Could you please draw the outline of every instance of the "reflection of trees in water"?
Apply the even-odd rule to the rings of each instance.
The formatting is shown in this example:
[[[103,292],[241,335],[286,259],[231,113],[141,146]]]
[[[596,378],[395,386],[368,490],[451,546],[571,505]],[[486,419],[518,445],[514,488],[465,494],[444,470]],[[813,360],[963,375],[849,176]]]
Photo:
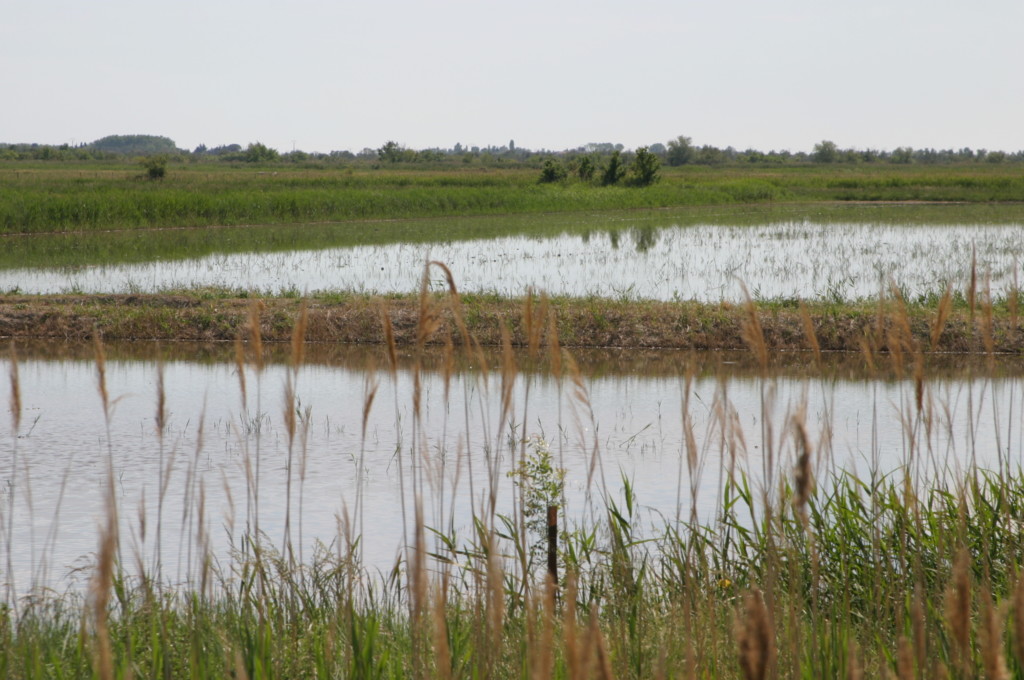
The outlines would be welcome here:
[[[619,241],[620,235],[618,230],[609,230],[609,239],[613,250],[617,250],[619,246]]]
[[[657,242],[658,238],[657,234],[658,228],[651,226],[636,226],[628,229],[628,234],[635,246],[637,252],[644,253],[651,249]],[[615,229],[611,229],[607,232],[612,250],[618,250],[622,234],[621,230]]]
[[[630,232],[634,242],[637,252],[644,253],[651,249],[657,243],[657,232],[655,228],[651,226],[644,226],[640,227],[635,227],[631,228]]]

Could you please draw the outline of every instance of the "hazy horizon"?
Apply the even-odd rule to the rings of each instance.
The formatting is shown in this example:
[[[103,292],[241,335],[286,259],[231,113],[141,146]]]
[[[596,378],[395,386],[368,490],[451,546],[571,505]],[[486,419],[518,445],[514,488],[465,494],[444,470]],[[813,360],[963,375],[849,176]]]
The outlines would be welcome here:
[[[87,4],[64,0],[8,0],[0,33],[0,86],[7,102],[0,110],[0,138],[10,143],[79,144],[117,133],[169,136],[180,148],[261,142],[280,151],[358,151],[393,141],[413,149],[507,145],[554,151],[610,141],[630,149],[687,135],[698,145],[800,152],[827,138],[842,148],[890,150],[898,147],[1024,150],[1024,89],[1017,85],[1024,46],[1015,33],[1024,22],[1024,4],[1014,0],[866,2],[850,5],[794,0],[720,2],[640,0],[627,6],[605,0],[527,0],[512,7],[458,0],[426,4],[402,0],[375,2],[301,0],[285,5],[235,0],[194,0],[157,4],[110,0]]]

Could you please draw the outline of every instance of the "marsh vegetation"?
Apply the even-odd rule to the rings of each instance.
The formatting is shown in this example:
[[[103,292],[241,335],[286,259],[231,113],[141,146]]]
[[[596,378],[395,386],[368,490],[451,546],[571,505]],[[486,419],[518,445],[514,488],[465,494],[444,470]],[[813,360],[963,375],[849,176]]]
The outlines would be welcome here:
[[[527,343],[518,355],[507,338],[496,356],[484,352],[469,335],[453,284],[446,296],[422,296],[415,343],[404,348],[388,341],[347,379],[305,360],[305,315],[296,314],[286,364],[268,364],[259,304],[254,302],[230,364],[213,365],[212,399],[199,400],[184,386],[197,378],[197,364],[129,366],[111,358],[97,341],[92,363],[56,378],[51,390],[94,391],[93,408],[69,411],[67,427],[87,439],[64,456],[43,456],[52,416],[34,417],[32,392],[52,378],[35,362],[9,354],[11,425],[3,533],[7,576],[3,671],[8,677],[122,677],[126,675],[221,677],[739,677],[1002,677],[1019,672],[1024,586],[1018,576],[1022,498],[1021,377],[991,352],[955,370],[955,380],[914,334],[898,299],[886,308],[887,355],[866,345],[852,383],[830,370],[809,325],[804,363],[821,368],[798,379],[774,370],[752,301],[742,328],[752,375],[732,378],[719,360],[680,356],[647,397],[628,374],[609,393],[560,344],[546,300],[529,296],[520,312]],[[559,582],[549,581],[533,547],[537,492],[560,508]],[[95,551],[69,573],[62,567],[65,534],[78,535],[93,521]],[[128,369],[152,372],[144,397],[119,393],[138,382]],[[991,304],[982,296],[975,309],[982,336],[992,328]],[[92,516],[83,522],[79,489],[91,489]],[[450,338],[435,355],[424,344],[438,332]],[[379,311],[386,338],[394,337],[387,305]],[[934,335],[942,335],[944,300],[931,324]],[[49,465],[59,482],[37,485]]]
[[[1010,677],[1024,673],[1022,398],[1018,274],[1024,180],[1002,163],[942,166],[694,166],[663,167],[651,186],[600,186],[598,173],[539,184],[536,167],[429,169],[399,158],[386,169],[182,164],[172,157],[160,182],[113,164],[2,166],[2,325],[22,339],[6,353],[9,422],[0,464],[0,544],[3,560],[0,672],[4,677],[342,677],[541,678]],[[557,580],[547,576],[540,513],[557,506]],[[117,349],[102,337],[231,340],[176,351],[139,342]],[[839,206],[821,201],[978,201],[978,206]],[[744,354],[641,351],[652,346],[744,348]],[[566,345],[626,346],[594,357]],[[40,335],[89,338],[82,346],[39,341]],[[339,345],[343,340],[377,343],[361,354]],[[671,213],[636,209],[705,206]],[[789,363],[770,351],[800,350]]]

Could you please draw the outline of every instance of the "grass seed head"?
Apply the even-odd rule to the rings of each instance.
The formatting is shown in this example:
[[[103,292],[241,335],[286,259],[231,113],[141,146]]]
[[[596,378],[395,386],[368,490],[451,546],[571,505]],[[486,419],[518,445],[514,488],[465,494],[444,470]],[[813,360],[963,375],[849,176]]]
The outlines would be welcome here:
[[[1009,680],[1010,677],[1003,649],[1004,612],[995,606],[989,586],[985,585],[981,590],[980,596],[981,602],[981,625],[979,633],[982,660],[987,680]]]
[[[801,319],[805,335],[814,357],[815,363],[820,367],[822,359],[821,354],[820,344],[817,337],[813,321],[806,306],[801,299],[799,306]]]
[[[764,680],[769,677],[775,666],[777,655],[773,626],[761,591],[755,587],[745,596],[743,611],[736,624],[736,635],[739,648],[739,662],[745,680]]]
[[[263,370],[264,364],[264,356],[261,325],[261,318],[265,305],[262,300],[253,300],[249,306],[248,317],[248,324],[249,336],[252,347],[254,364],[258,372]]]
[[[10,409],[12,417],[12,425],[14,433],[19,432],[22,409],[20,385],[18,370],[18,362],[16,350],[13,340],[10,345],[10,384],[11,388]]]
[[[965,548],[961,548],[958,552],[954,562],[951,585],[947,588],[945,600],[945,611],[946,623],[950,631],[954,646],[954,652],[961,668],[965,667],[970,661],[970,624],[971,602],[970,573],[970,560],[968,552]]]
[[[938,304],[935,320],[932,327],[930,341],[931,351],[936,350],[952,308],[952,283],[947,286],[943,295]]]
[[[305,348],[305,340],[309,322],[308,305],[304,299],[301,303],[298,319],[293,329],[291,340],[291,360],[293,368],[297,370],[300,365],[304,362]]]
[[[813,453],[813,449],[806,427],[806,405],[802,405],[792,417],[793,429],[797,444],[797,461],[794,472],[794,478],[795,494],[793,500],[793,505],[800,513],[806,522],[806,506],[814,490],[814,481],[811,461]]]
[[[745,284],[740,283],[745,299],[744,307],[745,311],[741,326],[741,337],[755,356],[762,371],[766,371],[768,364],[768,348],[756,306],[751,298]]]

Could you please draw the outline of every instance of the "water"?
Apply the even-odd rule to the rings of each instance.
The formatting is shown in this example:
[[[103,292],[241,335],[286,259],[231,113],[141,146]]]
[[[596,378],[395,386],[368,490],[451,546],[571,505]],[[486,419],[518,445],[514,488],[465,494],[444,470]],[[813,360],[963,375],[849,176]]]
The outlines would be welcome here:
[[[133,356],[112,350],[105,369],[110,421],[104,415],[95,362],[78,358],[46,358],[53,350],[18,363],[22,417],[15,437],[8,423],[0,437],[0,509],[4,553],[10,552],[15,587],[22,593],[32,584],[60,588],[82,585],[105,517],[109,465],[120,519],[122,562],[130,571],[139,560],[151,569],[159,556],[165,580],[181,582],[193,579],[202,542],[225,565],[244,533],[260,528],[270,545],[283,546],[289,511],[290,541],[308,558],[316,541],[337,545],[345,527],[362,536],[365,564],[387,571],[405,544],[417,492],[422,497],[426,524],[469,537],[471,513],[484,507],[493,480],[498,513],[512,513],[512,485],[509,477],[523,437],[544,436],[567,475],[568,520],[578,522],[607,498],[620,499],[624,477],[636,488],[645,526],[688,514],[693,499],[702,518],[714,517],[724,469],[732,462],[756,480],[764,474],[765,450],[771,451],[770,475],[791,475],[794,446],[788,419],[803,405],[823,478],[833,469],[891,471],[913,459],[920,474],[937,477],[976,461],[983,466],[1018,465],[1024,455],[1021,375],[1000,373],[990,378],[979,368],[931,373],[924,397],[929,428],[918,419],[914,385],[905,379],[870,378],[857,369],[833,368],[820,377],[806,378],[806,367],[779,368],[765,381],[722,355],[703,355],[689,390],[689,411],[703,473],[694,483],[698,496],[690,498],[683,414],[686,355],[669,353],[637,372],[626,362],[582,358],[585,394],[547,374],[523,372],[515,380],[507,413],[503,418],[501,376],[463,365],[446,385],[435,356],[421,372],[421,413],[414,414],[414,373],[407,361],[395,374],[364,368],[366,356],[313,359],[295,377],[297,435],[290,441],[285,417],[288,365],[271,362],[261,371],[245,368],[245,401],[234,363],[200,358],[167,360],[163,365],[167,424],[162,440],[156,433],[158,362]],[[367,394],[376,385],[375,399],[362,427]]]
[[[445,242],[443,225],[437,225],[438,241],[347,246],[277,252],[220,253],[192,259],[121,264],[89,264],[74,266],[0,269],[0,289],[34,293],[135,293],[199,287],[239,289],[275,294],[285,291],[306,294],[322,291],[356,291],[370,293],[409,293],[419,289],[424,262],[433,259],[448,263],[462,292],[491,292],[503,295],[521,295],[529,288],[559,295],[715,302],[742,300],[744,283],[754,298],[850,300],[873,297],[894,282],[907,298],[943,293],[947,285],[965,291],[974,263],[981,281],[988,277],[992,294],[998,297],[1017,285],[1019,253],[1024,252],[1024,221],[996,224],[941,222],[918,224],[779,218],[753,225],[659,223],[649,217],[632,221],[621,217],[589,220],[586,227],[544,236],[511,235]],[[431,285],[444,288],[439,277]]]

